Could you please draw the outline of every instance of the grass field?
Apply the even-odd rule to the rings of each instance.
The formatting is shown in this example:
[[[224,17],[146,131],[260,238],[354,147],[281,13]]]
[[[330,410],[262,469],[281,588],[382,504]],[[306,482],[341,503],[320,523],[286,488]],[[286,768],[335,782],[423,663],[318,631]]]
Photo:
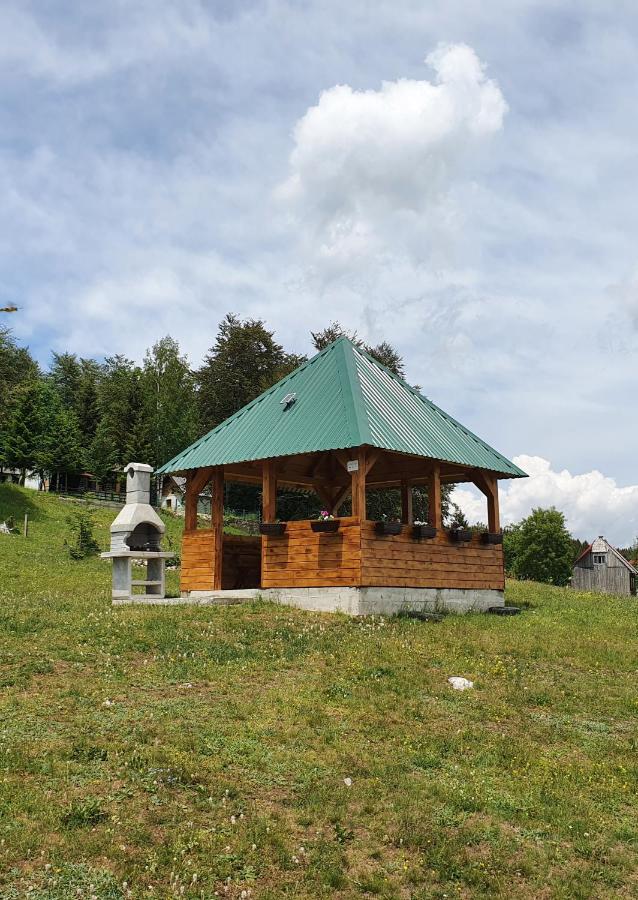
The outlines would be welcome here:
[[[638,897],[638,653],[637,602],[577,593],[529,583],[508,585],[508,599],[526,608],[518,618],[471,615],[428,622],[405,619],[354,620],[258,604],[235,607],[111,608],[109,566],[102,560],[70,561],[64,546],[68,502],[0,485],[0,519],[31,513],[31,536],[0,536],[0,898],[8,898],[243,897],[259,898]],[[458,694],[447,685],[448,675],[463,675],[476,681],[475,690]],[[113,509],[97,512],[99,541],[106,547]]]

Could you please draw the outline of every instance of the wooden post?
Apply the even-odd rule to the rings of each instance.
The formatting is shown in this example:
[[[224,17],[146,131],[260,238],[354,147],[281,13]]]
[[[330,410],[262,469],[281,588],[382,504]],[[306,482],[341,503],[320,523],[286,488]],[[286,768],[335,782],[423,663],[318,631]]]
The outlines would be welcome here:
[[[428,518],[429,524],[438,529],[442,528],[441,496],[440,475],[440,466],[435,463],[429,477],[428,484]]]
[[[196,488],[197,472],[188,473],[185,495],[185,518],[184,527],[185,531],[193,531],[197,529],[197,509],[199,492]]]
[[[262,521],[265,523],[271,523],[275,521],[276,515],[276,474],[275,465],[273,460],[267,460],[263,462],[262,477]]]
[[[222,466],[214,468],[211,484],[211,528],[213,532],[213,590],[222,590],[223,543],[224,488],[224,471]]]
[[[366,517],[366,450],[364,446],[357,449],[357,455],[356,460],[358,464],[357,470],[352,472],[352,515],[364,521]]]
[[[402,515],[401,519],[404,524],[413,524],[413,496],[411,483],[407,480],[401,480],[401,499]]]
[[[23,534],[25,538],[28,536],[28,513],[25,513],[24,520],[24,529]]]
[[[499,502],[498,489],[498,481],[496,476],[488,476],[486,480],[488,481],[490,491],[487,496],[488,518],[488,529],[490,533],[498,533],[500,529]]]

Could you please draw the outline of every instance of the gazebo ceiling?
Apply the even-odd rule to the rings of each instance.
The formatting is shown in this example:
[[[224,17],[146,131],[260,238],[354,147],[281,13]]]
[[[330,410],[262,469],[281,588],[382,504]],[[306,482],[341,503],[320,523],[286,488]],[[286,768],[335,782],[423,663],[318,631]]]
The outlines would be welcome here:
[[[413,457],[434,459],[454,465],[490,471],[503,478],[526,477],[523,471],[346,338],[341,337],[160,468],[159,473],[175,473],[212,466],[232,466],[261,460],[304,455],[334,450],[346,450],[364,445]]]

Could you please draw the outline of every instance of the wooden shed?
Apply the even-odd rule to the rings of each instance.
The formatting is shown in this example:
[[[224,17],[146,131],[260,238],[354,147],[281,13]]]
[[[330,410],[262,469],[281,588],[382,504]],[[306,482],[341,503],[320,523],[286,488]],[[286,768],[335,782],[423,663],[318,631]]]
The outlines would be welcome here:
[[[201,602],[253,596],[258,592],[277,601],[314,609],[339,609],[354,614],[391,612],[406,608],[482,609],[503,604],[504,573],[498,499],[498,479],[522,477],[526,474],[350,341],[341,337],[158,470],[187,477],[181,576],[182,597]],[[485,494],[488,534],[451,533],[442,526],[441,485],[472,482]],[[262,536],[237,537],[223,534],[223,490],[225,480],[262,486]],[[277,489],[300,488],[316,492],[333,520],[277,522]],[[402,502],[402,523],[375,523],[366,516],[366,490],[370,488],[399,488]],[[203,487],[210,483],[212,494],[211,528],[198,528],[196,500]],[[428,523],[414,525],[412,491],[417,485],[428,487]],[[350,515],[340,517],[340,511],[349,497]]]
[[[636,596],[638,570],[616,549],[602,536],[599,536],[583,551],[574,564],[571,586],[578,590],[630,596]]]

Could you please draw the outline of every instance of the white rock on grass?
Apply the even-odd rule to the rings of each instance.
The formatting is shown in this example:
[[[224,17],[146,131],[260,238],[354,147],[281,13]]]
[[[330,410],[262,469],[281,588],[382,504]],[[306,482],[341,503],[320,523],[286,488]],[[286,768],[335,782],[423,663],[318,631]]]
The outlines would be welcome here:
[[[460,676],[452,676],[448,678],[449,684],[456,690],[461,690],[461,691],[473,688],[474,684],[472,681]]]

